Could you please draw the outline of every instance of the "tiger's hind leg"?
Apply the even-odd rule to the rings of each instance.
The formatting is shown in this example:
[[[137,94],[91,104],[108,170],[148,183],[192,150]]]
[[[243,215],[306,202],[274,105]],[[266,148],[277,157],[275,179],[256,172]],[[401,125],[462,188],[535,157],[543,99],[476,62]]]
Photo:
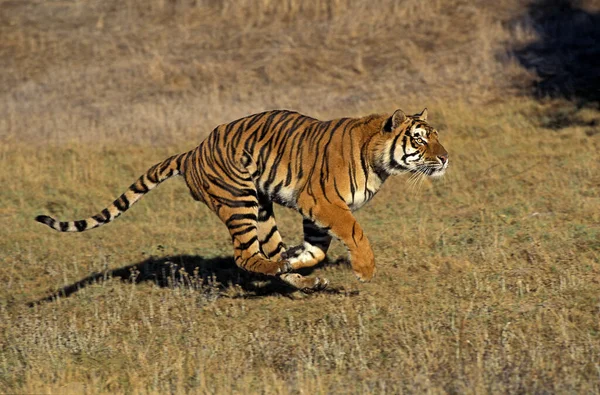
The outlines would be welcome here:
[[[271,202],[261,199],[258,211],[258,219],[257,223],[260,246],[263,255],[272,260],[281,261],[285,253],[285,247],[277,227],[273,210],[273,205]],[[279,276],[282,281],[298,289],[308,292],[317,291],[326,288],[329,283],[327,279],[319,277],[311,277],[303,276],[297,273],[284,273]]]
[[[258,224],[259,205],[256,197],[256,193],[249,193],[253,190],[249,188],[244,188],[239,190],[235,199],[227,199],[218,197],[212,195],[211,200],[219,200],[221,201],[213,205],[213,209],[229,230],[232,240],[234,251],[234,258],[236,263],[239,267],[248,271],[269,275],[277,275],[289,271],[290,267],[287,261],[277,261],[269,259],[262,252],[259,239]]]
[[[274,214],[272,202],[265,199],[259,199],[258,218],[257,224],[258,230],[258,236],[261,250],[264,256],[271,260],[278,261],[282,260],[282,255],[285,251],[285,246],[277,227]]]
[[[220,204],[216,206],[216,213],[227,226],[231,235],[234,249],[234,258],[237,265],[241,268],[251,272],[269,275],[278,275],[281,280],[295,288],[308,292],[324,289],[328,284],[328,280],[317,277],[306,277],[296,273],[287,273],[291,268],[287,260],[276,261],[272,259],[268,259],[260,245],[259,237],[261,225],[259,219],[259,205],[254,197],[255,203],[248,196],[236,203],[231,200],[227,206]],[[265,245],[272,245],[268,241]]]
[[[332,237],[326,230],[316,225],[312,220],[306,218],[303,220],[304,240],[304,244],[290,248],[282,254],[282,258],[287,259],[291,266],[292,270],[295,270],[316,265],[324,260],[328,249],[331,243]]]

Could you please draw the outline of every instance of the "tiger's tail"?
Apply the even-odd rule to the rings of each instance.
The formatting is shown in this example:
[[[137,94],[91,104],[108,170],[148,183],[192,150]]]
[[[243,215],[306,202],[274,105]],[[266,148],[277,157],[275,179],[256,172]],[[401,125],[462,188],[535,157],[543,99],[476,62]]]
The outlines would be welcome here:
[[[118,198],[114,202],[97,214],[86,219],[74,221],[59,221],[47,215],[38,215],[35,220],[48,226],[55,230],[62,232],[80,232],[99,227],[112,221],[130,208],[135,203],[147,193],[164,181],[183,172],[182,165],[188,153],[175,155],[153,166],[141,176]]]

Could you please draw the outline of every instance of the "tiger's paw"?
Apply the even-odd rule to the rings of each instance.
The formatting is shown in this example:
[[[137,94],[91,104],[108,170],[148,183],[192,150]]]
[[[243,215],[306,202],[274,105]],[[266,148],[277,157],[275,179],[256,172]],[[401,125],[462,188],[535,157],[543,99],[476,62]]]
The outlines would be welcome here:
[[[259,262],[252,262],[246,266],[243,266],[243,268],[250,271],[272,276],[281,274],[286,273],[292,270],[292,266],[288,260],[280,261],[274,261],[261,258]]]
[[[290,262],[286,259],[279,261],[278,264],[279,266],[277,271],[276,274],[281,274],[290,272],[292,270],[292,266]]]
[[[305,277],[297,273],[286,273],[279,276],[281,280],[287,284],[292,286],[302,291],[307,293],[319,291],[323,290],[329,285],[329,281],[325,278],[315,277]]]
[[[353,270],[358,280],[362,282],[366,282],[370,281],[374,277],[376,270],[374,266],[369,266],[371,267],[364,267],[359,269],[359,270],[355,269]]]

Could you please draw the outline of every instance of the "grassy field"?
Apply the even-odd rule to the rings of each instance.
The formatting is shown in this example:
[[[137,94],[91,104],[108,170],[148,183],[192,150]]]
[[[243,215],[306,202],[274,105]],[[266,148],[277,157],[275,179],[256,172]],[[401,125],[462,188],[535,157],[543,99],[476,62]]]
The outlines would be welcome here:
[[[365,3],[340,0],[303,1],[202,1],[130,0],[49,2],[0,0],[0,217],[5,225],[0,228],[0,393],[443,393],[600,393],[600,84],[593,68],[598,50],[585,40],[598,35],[600,1],[569,2],[373,0]],[[193,148],[218,124],[266,109],[287,108],[325,119],[403,109],[412,114],[426,107],[452,160],[446,177],[416,187],[400,177],[389,180],[379,194],[356,215],[374,247],[378,272],[372,283],[356,282],[341,244],[335,241],[326,264],[314,271],[332,281],[329,291],[307,295],[235,269],[227,228],[204,206],[192,200],[182,180],[168,181],[110,226],[80,234],[58,234],[32,221],[42,212],[66,219],[85,217],[104,207],[150,166],[172,154]],[[301,241],[301,217],[281,208],[276,213],[284,240],[291,246]]]

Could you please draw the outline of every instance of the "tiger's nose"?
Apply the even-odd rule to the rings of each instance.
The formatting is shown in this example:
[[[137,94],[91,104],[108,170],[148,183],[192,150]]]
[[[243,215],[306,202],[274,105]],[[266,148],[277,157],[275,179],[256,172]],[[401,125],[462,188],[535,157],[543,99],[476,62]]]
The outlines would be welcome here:
[[[445,165],[448,161],[448,155],[446,154],[442,154],[444,155],[438,155],[437,157],[440,161],[442,165]]]

